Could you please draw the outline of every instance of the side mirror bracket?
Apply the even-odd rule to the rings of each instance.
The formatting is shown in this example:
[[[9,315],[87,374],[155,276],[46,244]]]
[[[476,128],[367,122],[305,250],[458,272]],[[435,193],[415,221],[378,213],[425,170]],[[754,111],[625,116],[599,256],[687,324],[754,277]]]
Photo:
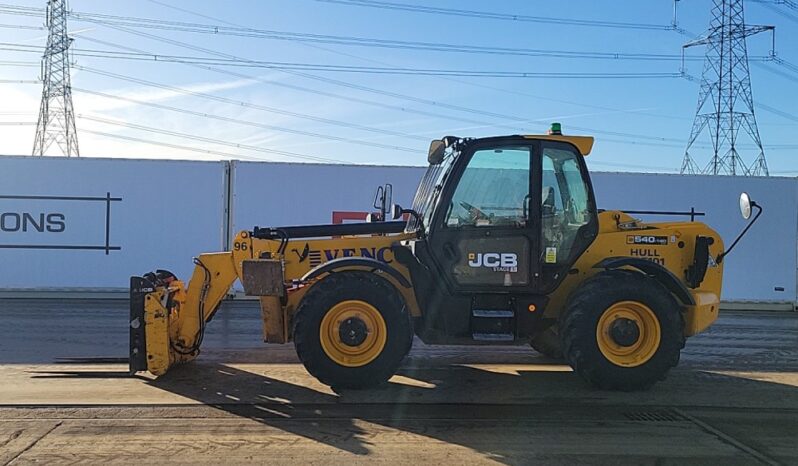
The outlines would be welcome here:
[[[415,210],[402,208],[399,204],[393,204],[390,210],[390,215],[393,220],[399,220],[403,215],[407,214],[413,217],[417,222],[419,226],[420,234],[423,237],[425,234],[425,228],[421,217]]]
[[[716,263],[721,264],[723,260],[733,249],[758,219],[763,211],[762,207],[757,203],[749,198],[751,197],[744,191],[740,196],[740,209],[742,217],[747,220],[750,219],[750,221],[730,246],[723,252],[718,255],[716,259]],[[757,209],[757,211],[753,218],[751,218],[752,209]]]

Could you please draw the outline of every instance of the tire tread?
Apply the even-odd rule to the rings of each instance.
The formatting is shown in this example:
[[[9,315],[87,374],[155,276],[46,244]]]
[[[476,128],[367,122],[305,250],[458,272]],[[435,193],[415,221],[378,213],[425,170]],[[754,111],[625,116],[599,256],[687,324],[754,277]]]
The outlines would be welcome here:
[[[576,373],[590,385],[603,389],[613,389],[627,391],[649,389],[654,383],[665,379],[670,369],[678,364],[681,349],[685,346],[685,338],[683,334],[684,318],[675,299],[662,285],[653,278],[630,270],[617,269],[602,272],[584,282],[573,294],[559,323],[559,330],[562,340],[562,348],[566,359]],[[597,297],[608,297],[615,302],[622,301],[624,294],[632,292],[639,296],[641,291],[655,300],[662,300],[656,305],[667,308],[656,313],[660,322],[662,339],[657,353],[644,365],[633,368],[622,368],[611,363],[601,364],[596,362],[598,357],[606,361],[595,343],[595,326],[585,327],[596,319],[606,308],[596,309]]]

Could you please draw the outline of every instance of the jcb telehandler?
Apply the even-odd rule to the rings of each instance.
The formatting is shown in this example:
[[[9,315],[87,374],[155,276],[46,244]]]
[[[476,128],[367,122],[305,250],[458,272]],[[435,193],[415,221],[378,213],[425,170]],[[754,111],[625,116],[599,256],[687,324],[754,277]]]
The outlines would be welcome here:
[[[206,327],[237,278],[247,295],[259,296],[265,342],[292,343],[307,371],[329,386],[356,388],[376,385],[391,378],[410,349],[414,334],[427,344],[530,344],[545,354],[563,357],[580,376],[595,387],[625,390],[643,389],[664,378],[677,363],[686,338],[704,330],[718,317],[724,252],[721,236],[701,222],[644,223],[620,211],[598,211],[585,161],[594,143],[591,137],[563,136],[555,123],[547,135],[494,137],[475,139],[449,137],[433,141],[428,154],[429,167],[418,188],[411,209],[391,206],[392,221],[387,221],[387,189],[382,192],[382,219],[356,224],[256,228],[238,233],[230,251],[200,255],[188,286],[166,270],[131,278],[130,370],[162,375],[174,364],[190,361],[198,356]],[[740,200],[746,219],[755,205],[744,193]]]

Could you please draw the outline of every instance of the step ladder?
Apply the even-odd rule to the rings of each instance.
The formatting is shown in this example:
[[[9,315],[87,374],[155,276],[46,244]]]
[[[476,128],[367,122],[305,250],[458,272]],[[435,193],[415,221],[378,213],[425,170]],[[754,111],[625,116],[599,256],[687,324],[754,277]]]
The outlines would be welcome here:
[[[515,315],[514,311],[505,309],[473,309],[471,313],[471,325],[472,337],[475,341],[498,342],[510,342],[515,340]]]

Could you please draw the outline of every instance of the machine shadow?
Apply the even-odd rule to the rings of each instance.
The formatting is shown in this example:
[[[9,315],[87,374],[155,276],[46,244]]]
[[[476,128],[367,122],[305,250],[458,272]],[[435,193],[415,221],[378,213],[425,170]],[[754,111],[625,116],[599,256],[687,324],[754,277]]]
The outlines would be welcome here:
[[[737,407],[776,407],[785,400],[798,405],[798,391],[795,386],[744,378],[696,368],[676,371],[668,380],[645,392],[627,393],[602,391],[588,388],[565,366],[540,358],[530,358],[533,364],[512,364],[444,362],[411,356],[390,382],[374,389],[331,391],[308,376],[299,364],[256,365],[199,361],[174,367],[169,373],[156,379],[139,377],[147,385],[199,402],[234,417],[243,418],[359,456],[367,456],[386,431],[393,431],[414,436],[426,437],[451,445],[467,448],[492,460],[506,464],[526,464],[540,459],[545,447],[530,441],[530,433],[544,429],[563,438],[573,436],[573,421],[591,425],[598,432],[607,429],[607,422],[627,422],[640,412],[682,406],[719,405],[718,394],[724,394],[722,402]],[[116,378],[122,374],[105,371],[68,371],[38,372],[33,377],[57,377]]]
[[[462,404],[451,397],[451,390],[471,384],[497,386],[521,381],[519,377],[488,372],[463,366],[449,369],[452,374],[440,376],[440,367],[417,367],[409,363],[389,382],[373,389],[361,390],[326,390],[319,384],[309,387],[224,364],[200,361],[175,367],[167,374],[147,383],[152,386],[199,402],[232,415],[245,418],[358,455],[368,455],[374,438],[374,427],[366,428],[365,424],[377,424],[379,431],[394,430],[427,437],[481,451],[496,460],[511,459],[514,452],[501,450],[505,442],[487,445],[439,425],[451,422],[470,424],[480,417],[502,424],[496,417],[518,417],[517,409],[506,401],[465,399]],[[524,377],[523,385],[547,384],[563,385],[579,383],[569,372],[550,372],[544,371]],[[296,377],[278,370],[283,378],[291,379]],[[302,367],[292,364],[294,374]],[[300,380],[313,380],[303,373]],[[503,409],[494,403],[508,405]]]
[[[501,366],[476,367],[466,364],[432,365],[419,358],[410,358],[389,383],[373,389],[327,391],[314,381],[311,387],[219,363],[196,363],[174,368],[170,373],[150,382],[152,386],[189,398],[230,414],[248,419],[358,455],[369,455],[371,445],[379,441],[373,432],[387,429],[430,438],[476,451],[493,460],[508,464],[520,464],[533,460],[538,451],[529,442],[528,433],[544,421],[555,430],[567,429],[560,419],[585,420],[595,418],[598,430],[607,419],[596,413],[608,412],[625,423],[637,411],[671,406],[680,395],[667,395],[673,390],[687,390],[701,383],[707,399],[744,385],[747,393],[771,394],[775,397],[798,399],[798,391],[795,387],[722,375],[690,370],[672,374],[675,379],[647,392],[631,393],[609,392],[588,388],[570,369],[552,362],[521,366],[518,370]],[[301,367],[294,366],[292,375],[286,369],[278,370],[281,379],[302,381],[311,380],[306,375],[296,376]]]

